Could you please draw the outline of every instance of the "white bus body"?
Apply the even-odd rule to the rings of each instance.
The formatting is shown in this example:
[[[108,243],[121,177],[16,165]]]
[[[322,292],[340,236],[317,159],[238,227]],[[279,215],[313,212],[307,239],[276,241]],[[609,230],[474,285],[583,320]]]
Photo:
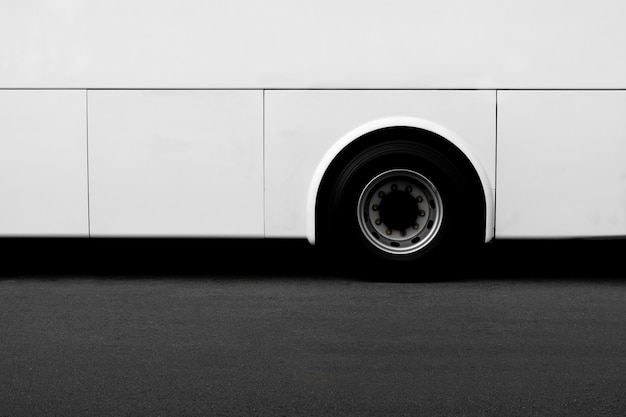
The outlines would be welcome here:
[[[507,238],[626,237],[626,3],[622,0],[392,0],[384,1],[190,0],[0,0],[0,236],[305,238],[316,244],[323,227],[328,238],[349,249],[353,238],[384,258],[417,258],[431,246],[457,239],[449,219],[463,214],[448,211],[451,206],[472,205],[455,224],[480,225],[480,241]],[[356,219],[364,209],[368,213],[345,230],[330,208],[345,205],[339,192],[343,185],[350,191],[356,180],[340,164],[354,163],[359,174],[376,144],[389,140],[395,144],[383,152],[403,160],[401,144],[426,138],[427,145],[460,170],[459,174],[440,166],[458,189],[471,187],[461,201],[449,201],[438,182],[406,162],[379,167],[400,177],[370,175],[373,182],[352,197]],[[374,196],[395,180],[404,185],[422,184],[430,207]],[[387,207],[382,227],[375,224],[373,208],[380,203]],[[412,218],[425,215],[434,231],[427,234]],[[415,149],[406,152],[427,165],[430,157]],[[403,243],[406,234],[423,243]],[[365,237],[344,236],[360,229]]]

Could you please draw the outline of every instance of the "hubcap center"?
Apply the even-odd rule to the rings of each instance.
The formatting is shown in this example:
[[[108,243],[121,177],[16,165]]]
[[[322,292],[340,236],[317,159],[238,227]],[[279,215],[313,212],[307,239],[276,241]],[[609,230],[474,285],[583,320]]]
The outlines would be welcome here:
[[[417,202],[413,196],[407,192],[393,191],[384,196],[380,203],[380,217],[383,223],[392,229],[400,230],[404,230],[414,225],[418,216],[419,211]]]

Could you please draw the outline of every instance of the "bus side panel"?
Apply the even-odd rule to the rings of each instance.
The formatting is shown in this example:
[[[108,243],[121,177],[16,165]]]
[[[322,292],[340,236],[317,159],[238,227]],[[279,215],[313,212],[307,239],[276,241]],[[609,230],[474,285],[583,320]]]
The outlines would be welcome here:
[[[307,205],[309,189],[317,167],[331,147],[349,132],[366,124],[388,118],[409,117],[421,119],[448,129],[464,140],[469,146],[486,172],[492,185],[495,178],[495,91],[425,91],[403,90],[389,91],[357,90],[279,90],[266,92],[266,133],[265,144],[266,166],[266,236],[271,237],[303,237],[307,235]]]
[[[263,91],[156,90],[99,90],[89,92],[89,148],[91,227],[92,236],[185,237],[197,236],[218,237],[263,237]]]
[[[498,91],[498,163],[496,205],[496,237],[517,238],[599,237],[626,236],[626,91]]]
[[[626,88],[626,2],[622,0],[387,0],[297,1],[275,0],[158,0],[5,0],[0,2],[0,88],[272,88],[375,89]]]
[[[25,90],[0,90],[0,236],[67,236],[84,237],[88,236],[86,105],[85,91]]]

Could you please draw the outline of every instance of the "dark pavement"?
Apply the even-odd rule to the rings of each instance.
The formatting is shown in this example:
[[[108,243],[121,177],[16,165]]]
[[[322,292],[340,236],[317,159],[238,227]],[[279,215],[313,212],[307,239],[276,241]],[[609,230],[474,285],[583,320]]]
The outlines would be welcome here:
[[[459,266],[455,275],[438,277],[422,282],[403,282],[380,276],[363,278],[364,270],[327,264],[307,242],[294,241],[101,241],[3,241],[4,266],[0,282],[0,417],[47,416],[621,416],[626,408],[626,271],[623,266],[624,241],[600,242],[497,242],[473,263]]]

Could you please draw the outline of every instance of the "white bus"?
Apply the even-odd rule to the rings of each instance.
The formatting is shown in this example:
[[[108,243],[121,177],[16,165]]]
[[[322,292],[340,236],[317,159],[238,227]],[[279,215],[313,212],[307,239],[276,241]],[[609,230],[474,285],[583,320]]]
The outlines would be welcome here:
[[[0,237],[294,238],[349,254],[391,261],[446,258],[493,239],[626,237],[626,2],[622,0],[291,0],[0,0]]]

